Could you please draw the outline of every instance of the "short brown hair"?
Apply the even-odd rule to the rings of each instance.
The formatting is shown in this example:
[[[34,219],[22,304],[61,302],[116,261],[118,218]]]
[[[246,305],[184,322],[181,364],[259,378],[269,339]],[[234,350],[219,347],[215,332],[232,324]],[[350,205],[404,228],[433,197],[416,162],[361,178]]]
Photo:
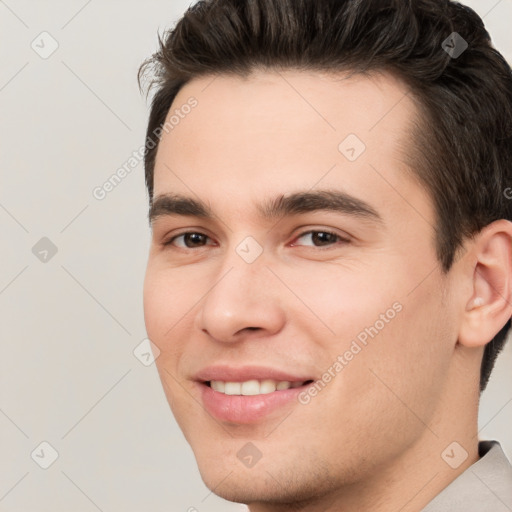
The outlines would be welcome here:
[[[175,27],[159,38],[160,49],[140,66],[138,80],[151,76],[148,91],[155,87],[147,129],[147,140],[163,125],[173,101],[180,89],[192,79],[207,75],[230,74],[246,76],[256,68],[281,69],[292,68],[309,71],[391,72],[405,82],[418,102],[422,115],[413,134],[414,145],[409,155],[411,168],[428,191],[433,201],[436,214],[436,251],[443,271],[448,272],[465,239],[474,235],[491,222],[501,218],[512,220],[511,201],[506,198],[504,191],[511,182],[512,152],[512,71],[502,55],[494,49],[482,20],[472,9],[450,0],[203,0],[190,7]],[[496,358],[503,346],[510,326],[510,320],[486,346],[481,368],[480,390],[485,389]],[[158,143],[145,152],[145,176],[150,202],[153,198],[153,175]]]

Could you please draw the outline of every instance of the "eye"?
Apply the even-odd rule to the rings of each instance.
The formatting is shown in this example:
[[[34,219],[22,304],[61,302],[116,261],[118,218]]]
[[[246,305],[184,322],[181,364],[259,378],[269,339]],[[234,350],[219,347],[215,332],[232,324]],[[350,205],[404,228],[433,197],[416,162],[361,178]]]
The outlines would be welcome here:
[[[339,244],[349,243],[349,240],[333,232],[325,230],[310,230],[299,235],[291,245],[294,246],[298,245],[314,247],[324,247]],[[207,245],[208,240],[212,240],[206,235],[199,232],[185,232],[172,237],[163,244],[165,246],[172,246],[184,249],[191,249],[203,247]],[[297,243],[300,239],[309,240],[309,243]]]
[[[210,238],[208,236],[198,232],[186,232],[174,236],[164,243],[165,246],[173,245],[180,248],[187,249],[191,249],[204,246],[206,241]]]
[[[322,247],[332,245],[338,242],[345,243],[349,243],[349,239],[344,238],[337,234],[329,231],[319,230],[311,230],[301,234],[301,235],[296,238],[292,245],[303,245],[317,247]],[[296,241],[302,239],[310,240],[312,244],[297,244]]]

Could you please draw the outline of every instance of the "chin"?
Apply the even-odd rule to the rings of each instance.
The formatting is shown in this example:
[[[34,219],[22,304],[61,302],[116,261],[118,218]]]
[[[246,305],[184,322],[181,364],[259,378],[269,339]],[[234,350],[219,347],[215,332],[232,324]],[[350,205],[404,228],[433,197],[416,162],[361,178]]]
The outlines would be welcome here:
[[[216,495],[228,501],[249,505],[259,503],[282,505],[287,504],[304,505],[332,492],[340,486],[339,478],[335,478],[325,463],[304,456],[300,465],[294,460],[285,461],[281,460],[281,465],[263,458],[253,468],[246,468],[241,463],[235,464],[227,464],[229,455],[225,455],[224,460],[219,459],[219,454],[215,457],[208,456],[196,458],[202,479],[206,486]]]

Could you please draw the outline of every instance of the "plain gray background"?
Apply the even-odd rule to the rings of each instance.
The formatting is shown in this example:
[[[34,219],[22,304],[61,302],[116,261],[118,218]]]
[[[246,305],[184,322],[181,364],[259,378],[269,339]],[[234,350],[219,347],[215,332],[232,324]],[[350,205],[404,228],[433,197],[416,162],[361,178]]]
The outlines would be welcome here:
[[[0,511],[48,511],[172,511],[227,512],[247,509],[218,499],[201,482],[192,453],[169,411],[154,364],[146,367],[132,352],[146,336],[142,308],[142,286],[149,240],[142,164],[138,164],[126,178],[100,202],[93,193],[144,144],[148,105],[137,89],[136,74],[139,64],[157,48],[157,32],[171,26],[191,2],[178,0],[141,2],[85,0],[47,1],[0,0],[0,68],[1,140],[0,227],[2,235],[2,261],[0,273],[1,351],[0,368],[0,436],[1,442]],[[502,355],[480,406],[480,437],[500,440],[508,456],[512,459],[512,344]],[[512,0],[477,0],[467,3],[483,16],[498,49],[512,61],[512,42],[509,23],[512,18]],[[40,442],[48,442],[59,456],[47,470],[40,467],[51,460],[52,449]],[[48,57],[53,44],[59,47]]]

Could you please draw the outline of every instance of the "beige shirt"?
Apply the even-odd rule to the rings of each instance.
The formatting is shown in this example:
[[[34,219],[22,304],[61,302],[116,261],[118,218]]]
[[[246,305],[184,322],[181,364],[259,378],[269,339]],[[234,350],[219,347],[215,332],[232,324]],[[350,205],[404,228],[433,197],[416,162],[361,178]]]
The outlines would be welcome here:
[[[479,446],[479,453],[480,459],[472,465],[451,483],[424,508],[421,512],[512,512],[512,466],[503,451],[499,443],[495,441],[480,441]]]

